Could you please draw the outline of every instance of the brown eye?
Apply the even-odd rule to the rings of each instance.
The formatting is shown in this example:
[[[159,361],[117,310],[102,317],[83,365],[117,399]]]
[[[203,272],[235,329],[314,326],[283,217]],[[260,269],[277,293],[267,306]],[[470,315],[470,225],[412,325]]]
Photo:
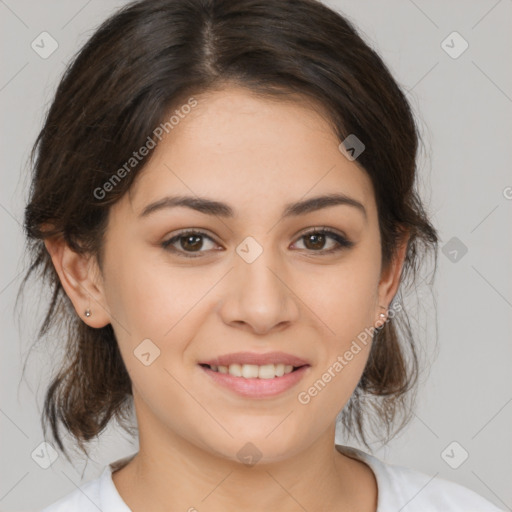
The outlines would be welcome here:
[[[187,230],[179,233],[161,244],[163,248],[184,257],[200,257],[201,253],[205,253],[211,250],[217,250],[213,247],[205,247],[205,243],[210,242],[215,246],[214,240],[204,232],[192,230]],[[299,240],[304,239],[305,250],[320,255],[327,254],[339,251],[343,249],[352,247],[355,244],[338,233],[327,229],[316,229],[302,235]]]
[[[300,239],[304,239],[304,245],[306,249],[312,252],[317,252],[322,254],[335,252],[345,248],[350,248],[355,244],[344,237],[335,232],[325,229],[318,230],[317,229],[301,235]],[[329,239],[334,241],[329,248],[324,247]]]
[[[199,231],[189,230],[180,233],[166,241],[162,242],[162,247],[167,250],[178,253],[186,257],[196,257],[200,256],[202,252],[208,252],[202,250],[204,247],[206,239],[215,244],[212,238],[205,233]],[[198,253],[197,255],[189,254],[191,253]]]
[[[203,246],[201,235],[186,235],[182,236],[178,239],[182,248],[186,250],[197,251]]]
[[[305,245],[308,249],[319,250],[323,250],[326,240],[326,235],[319,233],[312,233],[304,236],[305,241]]]

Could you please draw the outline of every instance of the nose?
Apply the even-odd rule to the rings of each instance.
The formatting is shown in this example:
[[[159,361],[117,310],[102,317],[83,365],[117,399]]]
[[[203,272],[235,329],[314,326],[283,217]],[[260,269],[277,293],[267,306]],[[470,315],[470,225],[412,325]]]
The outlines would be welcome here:
[[[264,250],[255,261],[248,263],[241,258],[237,258],[234,269],[229,273],[229,281],[226,285],[226,293],[219,309],[219,313],[226,324],[243,328],[259,335],[264,335],[274,331],[278,331],[295,322],[299,314],[299,299],[293,290],[293,285],[289,274],[273,255],[271,250]]]

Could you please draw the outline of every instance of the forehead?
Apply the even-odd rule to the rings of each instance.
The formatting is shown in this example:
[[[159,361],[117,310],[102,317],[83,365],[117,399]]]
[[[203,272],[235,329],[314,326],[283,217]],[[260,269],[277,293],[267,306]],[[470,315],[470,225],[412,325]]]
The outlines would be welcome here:
[[[311,102],[262,98],[243,88],[231,87],[193,97],[197,102],[195,108],[183,110],[178,121],[153,151],[152,159],[140,173],[130,192],[130,202],[135,213],[140,213],[146,204],[168,194],[181,194],[213,197],[263,214],[262,208],[271,209],[300,199],[327,193],[343,193],[359,201],[372,210],[373,190],[368,174],[356,163],[345,158],[338,148],[339,141],[328,122]],[[180,110],[179,106],[172,111]]]

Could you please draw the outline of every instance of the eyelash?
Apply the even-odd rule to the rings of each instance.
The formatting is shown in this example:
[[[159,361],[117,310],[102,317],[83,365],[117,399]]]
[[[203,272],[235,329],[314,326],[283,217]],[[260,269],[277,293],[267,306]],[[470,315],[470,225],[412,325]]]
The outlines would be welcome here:
[[[327,235],[336,241],[339,245],[333,249],[313,251],[315,250],[309,250],[309,252],[317,253],[314,255],[325,255],[334,253],[344,249],[350,249],[355,243],[327,228],[313,228],[315,229],[302,234],[298,239],[298,240],[314,234],[322,234]],[[211,237],[204,232],[198,230],[188,229],[180,232],[168,240],[164,241],[161,245],[165,250],[169,250],[186,258],[196,258],[202,256],[196,255],[191,256],[191,254],[171,246],[181,238],[191,234],[203,236],[215,242]],[[206,251],[198,251],[199,254]]]

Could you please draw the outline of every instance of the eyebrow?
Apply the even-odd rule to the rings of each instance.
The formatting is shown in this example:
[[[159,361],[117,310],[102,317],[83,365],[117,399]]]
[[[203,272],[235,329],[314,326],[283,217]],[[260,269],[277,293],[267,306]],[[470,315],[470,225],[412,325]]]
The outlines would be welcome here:
[[[140,214],[139,217],[145,217],[157,211],[168,208],[181,207],[189,208],[208,215],[219,216],[225,218],[235,218],[235,211],[228,204],[207,198],[202,197],[182,196],[168,196],[147,205]],[[367,219],[367,213],[365,208],[362,203],[344,194],[327,194],[292,203],[286,204],[282,214],[282,219],[302,215],[329,207],[340,205],[345,205],[357,208]]]

